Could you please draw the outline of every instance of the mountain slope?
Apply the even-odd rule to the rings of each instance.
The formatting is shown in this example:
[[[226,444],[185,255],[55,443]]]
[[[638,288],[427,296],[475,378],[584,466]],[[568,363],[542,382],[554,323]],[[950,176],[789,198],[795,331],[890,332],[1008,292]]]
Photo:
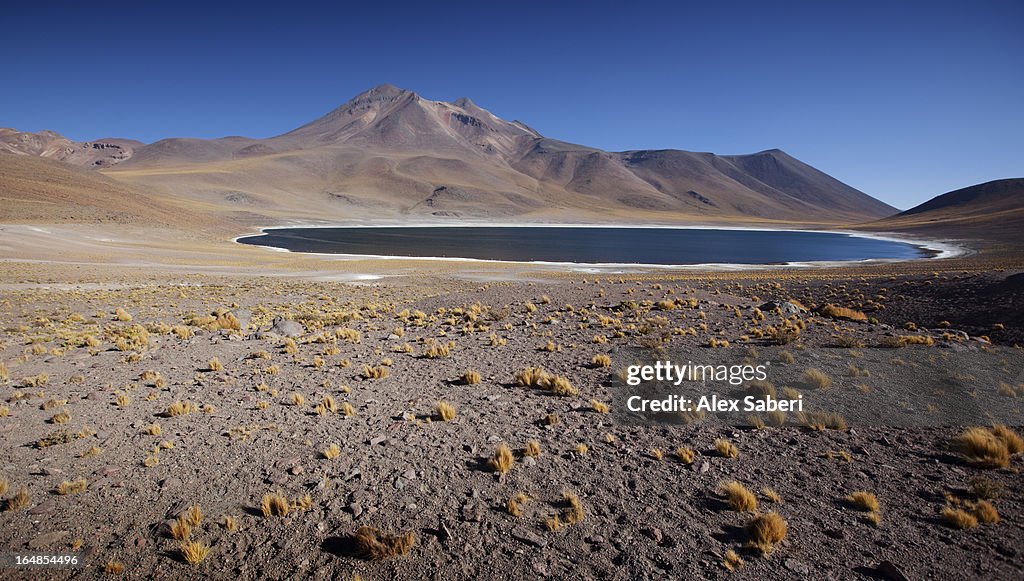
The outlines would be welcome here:
[[[336,220],[359,218],[472,218],[587,221],[762,222],[836,223],[861,222],[893,214],[896,210],[777,150],[745,156],[722,156],[673,150],[609,152],[544,137],[523,123],[503,120],[465,98],[450,103],[430,100],[391,85],[381,85],[361,94],[323,116],[282,135],[264,139],[233,137],[211,140],[176,138],[131,147],[130,156],[105,162],[107,175],[147,190],[208,205],[219,213],[252,222],[268,222],[288,218]],[[89,165],[70,155],[66,161]]]
[[[967,187],[940,195],[920,205],[890,217],[862,225],[867,229],[890,230],[905,230],[966,237],[975,237],[1012,242],[1016,245],[1022,245],[1021,232],[1024,232],[1024,178],[1012,178],[992,181]]]

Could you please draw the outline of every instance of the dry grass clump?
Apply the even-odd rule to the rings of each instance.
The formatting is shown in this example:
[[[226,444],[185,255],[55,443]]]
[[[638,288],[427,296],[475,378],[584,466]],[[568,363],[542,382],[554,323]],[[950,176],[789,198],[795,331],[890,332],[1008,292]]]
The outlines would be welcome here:
[[[979,427],[972,427],[960,434],[953,443],[955,449],[961,453],[970,463],[983,468],[1004,468],[1009,465],[1010,457],[1010,446],[1004,438],[996,435],[994,431]],[[1014,433],[1007,428],[1001,427],[1000,431],[1005,437],[1006,432]]]
[[[566,396],[576,396],[579,392],[571,383],[568,379],[562,376],[555,376],[538,367],[528,367],[517,373],[515,378],[518,385],[538,388],[547,390],[557,395]]]
[[[510,447],[506,444],[502,443],[497,447],[493,456],[488,460],[488,464],[493,470],[499,474],[504,474],[512,469],[514,462],[514,456]]]
[[[185,518],[179,517],[172,522],[169,528],[169,531],[172,538],[176,540],[185,540],[189,539],[191,535],[192,527]]]
[[[126,566],[122,563],[114,560],[110,560],[103,566],[103,570],[104,574],[111,575],[120,575],[124,570]]]
[[[480,373],[476,371],[471,369],[464,372],[461,378],[461,382],[466,385],[473,385],[481,383],[482,378]]]
[[[165,416],[172,417],[189,414],[197,411],[198,407],[194,403],[177,401],[166,409]]]
[[[606,403],[593,399],[592,399],[590,403],[593,410],[598,413],[605,414],[610,413],[610,406]]]
[[[540,443],[536,440],[529,440],[526,445],[523,451],[523,456],[528,457],[539,457],[541,454],[541,447]]]
[[[416,540],[413,532],[407,532],[396,535],[388,535],[372,527],[364,526],[359,528],[353,536],[356,545],[360,554],[366,559],[377,560],[403,555],[409,552]]]
[[[991,433],[1005,444],[1010,454],[1013,455],[1024,452],[1024,439],[1011,429],[1004,425],[1000,424],[995,424],[991,429]]]
[[[382,379],[388,377],[389,373],[389,369],[387,366],[381,365],[375,367],[371,367],[367,365],[364,365],[362,374],[365,379]]]
[[[677,459],[686,464],[691,464],[695,461],[696,452],[692,448],[684,447],[679,447],[675,450],[674,454]]]
[[[727,570],[732,571],[740,569],[744,567],[744,561],[735,551],[730,549],[726,553],[723,561],[723,565]]]
[[[215,372],[223,371],[224,367],[216,356],[208,361],[208,370]]]
[[[521,517],[523,513],[523,506],[529,501],[529,497],[521,491],[509,499],[506,504],[506,509],[509,514],[516,517]]]
[[[85,491],[88,486],[87,481],[83,478],[79,478],[73,481],[64,481],[56,487],[55,492],[60,495],[67,495],[79,493]]]
[[[852,493],[846,497],[846,501],[855,508],[861,511],[875,513],[880,511],[880,504],[876,496],[872,492],[860,490]]]
[[[612,363],[610,356],[603,354],[598,354],[593,357],[591,361],[592,365],[596,367],[605,368],[611,367]]]
[[[842,319],[860,322],[865,322],[869,319],[865,313],[853,309],[837,306],[832,304],[828,304],[819,309],[819,314],[836,319]]]
[[[151,424],[144,429],[145,433],[149,435],[158,436],[161,434],[162,430],[160,424]]]
[[[941,514],[946,523],[955,528],[960,529],[968,529],[977,527],[978,523],[977,517],[970,513],[962,509],[947,506],[942,509]]]
[[[338,457],[342,453],[340,448],[337,444],[331,443],[328,447],[321,451],[322,456],[326,459],[333,459]]]
[[[994,524],[1000,522],[1000,516],[997,510],[993,504],[985,500],[980,500],[976,503],[969,505],[974,515],[981,523],[990,524]]]
[[[181,556],[189,565],[197,565],[203,561],[208,555],[210,548],[205,542],[194,540],[181,541],[179,548]]]
[[[729,481],[720,485],[720,492],[726,496],[726,500],[731,510],[739,512],[754,512],[757,507],[756,495],[737,481]]]
[[[716,439],[714,443],[715,448],[719,455],[726,458],[736,458],[738,455],[738,448],[726,439]]]
[[[436,405],[435,410],[438,417],[443,421],[447,422],[456,418],[457,411],[454,405],[447,401],[441,400]]]
[[[119,307],[115,310],[114,317],[117,321],[124,322],[129,322],[133,320],[133,316],[124,309]]]
[[[567,509],[562,513],[561,520],[567,524],[575,524],[581,522],[585,519],[585,512],[582,503],[576,494],[568,490],[562,491],[562,498],[568,505]]]
[[[305,402],[305,397],[300,393],[296,392],[291,395],[290,399],[290,403],[294,406],[299,407],[303,406]]]
[[[229,532],[235,532],[239,529],[239,525],[238,520],[236,517],[229,515],[224,515],[222,520],[222,524],[223,528]]]
[[[21,487],[12,497],[6,500],[5,506],[4,510],[9,511],[19,510],[28,506],[31,501],[31,497],[28,491],[27,487]]]
[[[65,409],[51,417],[49,421],[54,424],[64,424],[68,423],[71,419],[70,413]]]
[[[287,516],[290,510],[290,504],[287,498],[283,495],[279,493],[270,493],[263,496],[261,503],[261,510],[264,517],[274,516],[278,516],[282,517]]]
[[[450,354],[451,344],[430,343],[422,355],[429,359],[435,359],[448,357]]]
[[[826,374],[818,369],[810,368],[803,373],[802,378],[804,384],[816,389],[828,389],[832,384],[832,379]]]
[[[341,410],[342,414],[346,417],[351,417],[356,415],[356,412],[353,406],[350,403],[346,402],[342,404]]]
[[[788,526],[785,520],[774,511],[766,514],[755,516],[746,526],[747,541],[746,546],[763,554],[769,554],[777,544],[785,538]]]
[[[589,450],[587,444],[581,442],[576,445],[575,451],[579,456],[583,456],[587,454]]]

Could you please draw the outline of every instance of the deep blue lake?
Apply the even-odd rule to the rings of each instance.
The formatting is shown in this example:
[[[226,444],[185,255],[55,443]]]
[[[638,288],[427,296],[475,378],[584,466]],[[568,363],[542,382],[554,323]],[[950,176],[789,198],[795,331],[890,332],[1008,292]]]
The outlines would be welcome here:
[[[850,261],[870,259],[911,259],[929,256],[928,252],[911,244],[832,233],[780,231],[668,228],[548,227],[498,227],[468,226],[460,227],[282,228],[265,230],[264,234],[239,238],[237,242],[302,252],[405,257],[436,257],[515,261],[684,265],[709,263],[766,264],[818,261]]]

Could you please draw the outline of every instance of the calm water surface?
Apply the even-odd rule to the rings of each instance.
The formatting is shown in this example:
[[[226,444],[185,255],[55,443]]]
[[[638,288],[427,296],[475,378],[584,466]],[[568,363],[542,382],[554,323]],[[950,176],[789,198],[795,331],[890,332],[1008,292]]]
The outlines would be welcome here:
[[[834,233],[710,229],[571,227],[473,227],[282,228],[265,230],[265,234],[240,238],[239,243],[273,247],[299,252],[408,257],[435,257],[517,261],[686,265],[710,263],[761,264],[819,261],[846,261],[872,259],[911,259],[928,256],[926,251],[907,243],[870,239]]]

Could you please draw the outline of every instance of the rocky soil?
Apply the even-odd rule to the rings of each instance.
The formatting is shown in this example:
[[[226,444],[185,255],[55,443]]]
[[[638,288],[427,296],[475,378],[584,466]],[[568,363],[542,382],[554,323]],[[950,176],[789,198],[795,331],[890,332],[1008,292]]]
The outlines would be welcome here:
[[[621,387],[614,377],[628,349],[637,347],[698,355],[713,350],[742,362],[764,352],[831,353],[818,366],[834,383],[830,390],[869,400],[900,382],[901,373],[849,377],[847,366],[884,349],[886,359],[1008,348],[1021,339],[1020,303],[1012,273],[950,273],[819,278],[810,275],[652,278],[577,275],[535,282],[476,282],[398,278],[371,284],[204,278],[199,283],[139,282],[80,288],[7,287],[0,295],[0,476],[8,482],[0,524],[0,554],[81,552],[85,565],[79,569],[5,569],[5,578],[99,578],[119,569],[131,578],[519,578],[1017,578],[1024,575],[1024,503],[1019,454],[1005,468],[987,469],[969,462],[949,444],[973,421],[941,421],[930,427],[906,428],[850,415],[843,424],[822,428],[791,414],[783,427],[731,425],[707,419],[683,425],[630,425],[620,421]],[[756,513],[777,512],[788,523],[785,537],[765,553],[749,547],[752,512],[732,510],[720,486],[735,479],[756,495]],[[391,534],[412,532],[416,539],[407,553],[373,561],[351,537],[363,525]],[[202,563],[188,565],[171,528],[194,505],[204,514],[189,536],[211,547]],[[980,406],[1020,414],[1021,384],[1008,383],[1009,393],[983,378],[973,382]],[[944,508],[973,506],[984,497],[998,510],[1000,522],[959,530],[942,516]],[[516,373],[532,365],[565,378],[578,393],[570,396],[516,384]],[[286,516],[264,516],[260,503],[269,493],[281,493],[291,506]],[[868,320],[857,322],[816,313],[827,302],[861,311]],[[513,451],[511,469],[501,475],[487,462],[502,443]],[[879,510],[861,511],[845,498],[859,489],[877,495]],[[810,309],[790,315],[756,307],[789,299]],[[455,418],[444,422],[435,406],[442,400],[455,406]],[[514,517],[507,503],[520,492],[530,497]],[[903,336],[927,337],[929,344],[894,347]],[[737,456],[722,455],[716,440],[733,443]],[[680,447],[695,451],[691,463],[674,455]],[[539,456],[522,454],[531,440],[539,444]],[[479,384],[463,380],[467,370],[479,372]],[[600,354],[612,358],[611,368],[594,363]],[[730,550],[744,562],[726,566]],[[577,498],[583,520],[564,494]],[[168,413],[178,401],[186,414]],[[547,525],[558,514],[558,531]]]

